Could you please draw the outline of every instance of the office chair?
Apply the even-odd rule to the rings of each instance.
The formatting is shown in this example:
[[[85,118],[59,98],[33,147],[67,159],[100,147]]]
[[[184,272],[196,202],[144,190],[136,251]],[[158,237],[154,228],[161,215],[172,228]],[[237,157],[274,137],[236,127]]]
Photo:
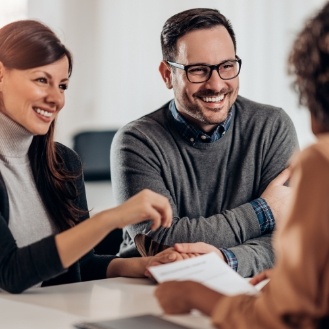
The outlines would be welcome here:
[[[98,181],[111,180],[110,165],[110,149],[113,138],[117,130],[104,130],[102,131],[83,131],[78,133],[74,135],[73,140],[73,148],[79,155],[81,159],[83,167],[85,181]]]
[[[110,160],[110,150],[113,138],[117,130],[89,130],[79,132],[73,136],[73,148],[81,158],[86,185],[86,189],[88,189],[88,182],[93,182],[97,183],[106,182],[111,183]],[[122,240],[122,229],[116,229],[108,234],[94,249],[97,254],[110,254],[115,255],[119,250]],[[96,185],[96,189],[101,192],[101,184]],[[111,188],[110,184],[105,187]],[[110,208],[110,201],[109,206],[105,206]]]

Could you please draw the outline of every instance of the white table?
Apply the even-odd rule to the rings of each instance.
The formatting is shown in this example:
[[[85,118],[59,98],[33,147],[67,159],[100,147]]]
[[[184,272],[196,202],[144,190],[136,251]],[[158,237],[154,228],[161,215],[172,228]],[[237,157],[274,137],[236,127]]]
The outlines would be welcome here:
[[[0,328],[11,329],[74,329],[73,324],[82,321],[95,321],[149,313],[161,315],[162,312],[153,294],[155,287],[148,279],[141,279],[113,278],[115,279],[109,279],[85,282],[42,288],[32,288],[20,295],[16,295],[0,292]],[[164,316],[168,320],[185,325],[191,328],[213,328],[208,318],[197,313],[193,314],[178,316]]]

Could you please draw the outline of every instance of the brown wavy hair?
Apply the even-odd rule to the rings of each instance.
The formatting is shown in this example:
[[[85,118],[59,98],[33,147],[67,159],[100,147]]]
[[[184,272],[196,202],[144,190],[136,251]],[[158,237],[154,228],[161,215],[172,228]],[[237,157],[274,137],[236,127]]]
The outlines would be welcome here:
[[[34,137],[28,152],[33,174],[37,188],[50,216],[57,228],[61,231],[73,226],[77,221],[82,212],[74,206],[74,201],[78,196],[74,181],[81,173],[71,173],[66,167],[56,147],[54,140],[55,121],[53,121],[48,131],[45,135],[39,135]],[[6,68],[23,70],[50,64],[66,56],[69,63],[69,77],[72,72],[72,56],[68,49],[63,45],[59,39],[50,28],[40,22],[33,20],[22,20],[8,24],[0,29],[0,60]]]
[[[289,57],[289,65],[288,70],[294,77],[294,81],[293,85],[299,96],[299,100],[300,104],[306,106],[317,120],[329,131],[329,3],[327,3],[317,14],[307,21],[305,26],[296,39]]]

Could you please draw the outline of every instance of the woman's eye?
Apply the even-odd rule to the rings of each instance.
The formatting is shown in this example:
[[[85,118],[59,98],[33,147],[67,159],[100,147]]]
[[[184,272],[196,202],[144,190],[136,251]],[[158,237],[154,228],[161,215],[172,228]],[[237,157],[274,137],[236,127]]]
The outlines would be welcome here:
[[[43,77],[39,78],[37,78],[36,81],[43,83],[47,83],[47,79]]]
[[[61,84],[60,83],[59,88],[63,90],[67,90],[68,89],[68,85],[66,84]]]

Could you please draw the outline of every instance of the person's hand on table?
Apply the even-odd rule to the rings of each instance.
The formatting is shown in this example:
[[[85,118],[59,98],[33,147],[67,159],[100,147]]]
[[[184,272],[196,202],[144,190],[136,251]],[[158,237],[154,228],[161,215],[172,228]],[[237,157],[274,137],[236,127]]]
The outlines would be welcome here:
[[[177,243],[174,245],[174,249],[180,253],[191,254],[196,255],[200,255],[212,252],[214,252],[220,256],[225,262],[226,260],[222,252],[218,249],[212,245],[202,242],[197,242],[195,243]]]
[[[189,313],[193,309],[197,309],[207,315],[211,315],[212,311],[216,304],[223,295],[197,282],[191,281],[168,281],[160,284],[155,291],[155,295],[164,312],[168,314],[178,314]]]
[[[148,270],[149,267],[173,262],[194,257],[198,256],[197,255],[192,253],[186,254],[188,253],[182,253],[178,252],[172,247],[169,248],[159,253],[154,256],[146,257],[148,258],[148,262],[146,266],[145,275],[146,276],[152,279],[153,279],[152,275],[151,274]]]
[[[153,280],[153,277],[148,269],[151,266],[155,266],[163,264],[170,263],[184,259],[192,257],[192,255],[189,256],[176,252],[173,248],[169,248],[153,256],[140,257],[122,258],[119,257],[112,260],[108,267],[107,273],[107,277],[116,277],[120,276],[127,277],[147,277]]]

